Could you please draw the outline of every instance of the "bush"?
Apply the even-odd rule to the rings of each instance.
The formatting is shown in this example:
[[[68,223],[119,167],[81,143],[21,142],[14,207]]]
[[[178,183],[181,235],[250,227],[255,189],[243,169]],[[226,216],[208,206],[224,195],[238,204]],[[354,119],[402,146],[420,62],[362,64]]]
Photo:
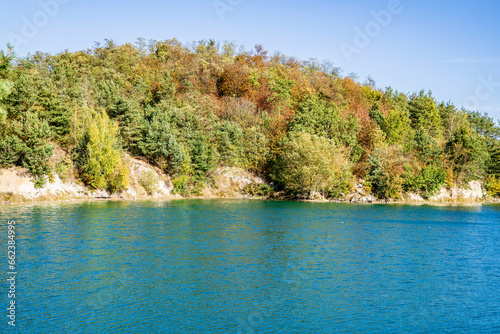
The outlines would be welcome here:
[[[64,180],[67,179],[69,173],[73,168],[73,163],[71,159],[67,156],[62,160],[58,161],[55,166],[55,170],[58,175],[59,175],[60,179]]]
[[[271,197],[274,191],[273,190],[269,185],[263,183],[259,184],[253,183],[248,185],[247,185],[244,190],[245,193],[251,196],[256,197],[268,198]]]
[[[500,177],[490,176],[489,176],[486,183],[485,182],[485,187],[489,196],[490,197],[495,198],[500,197]]]
[[[179,194],[183,196],[188,196],[190,195],[189,188],[190,177],[187,175],[181,175],[175,178],[174,178],[172,182],[174,187],[173,192],[175,194]]]
[[[23,150],[23,146],[21,141],[17,136],[8,136],[0,141],[0,168],[7,168],[12,166],[16,164],[19,160],[21,156]]]
[[[440,189],[446,182],[448,178],[448,173],[443,168],[436,166],[430,165],[432,166],[427,166],[421,169],[417,175],[413,174],[411,170],[407,169],[404,177],[403,186],[406,191],[416,191],[422,194],[426,198],[430,197],[437,193]]]
[[[377,197],[383,199],[398,197],[401,190],[401,180],[399,175],[390,170],[390,165],[387,160],[386,156],[382,150],[376,149],[374,153],[369,157],[367,171],[367,180],[372,193]]]
[[[158,191],[158,187],[159,179],[157,175],[154,171],[148,170],[150,171],[145,171],[143,172],[139,181],[141,185],[146,191],[149,196],[153,195]]]
[[[324,137],[320,137],[306,133],[291,133],[282,144],[282,152],[278,158],[276,170],[272,176],[275,181],[291,195],[299,197],[312,197],[315,193],[320,192],[327,196],[332,189],[336,189],[338,191],[348,183],[352,177],[350,170],[351,165],[348,159],[348,153],[345,147],[335,145],[333,141]]]
[[[108,183],[108,190],[112,193],[119,193],[123,191],[128,187],[129,183],[129,169],[127,165],[123,163],[116,168]]]

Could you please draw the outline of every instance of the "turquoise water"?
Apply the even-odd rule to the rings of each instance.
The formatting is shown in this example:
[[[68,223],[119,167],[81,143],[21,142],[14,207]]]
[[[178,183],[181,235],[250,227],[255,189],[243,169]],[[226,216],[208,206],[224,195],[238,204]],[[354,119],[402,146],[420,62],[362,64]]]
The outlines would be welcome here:
[[[500,206],[455,207],[339,204],[253,201],[187,200],[167,202],[110,202],[0,207],[4,242],[0,246],[7,252],[7,219],[17,219],[17,258],[19,275],[16,288],[17,317],[15,329],[9,328],[5,310],[0,327],[3,332],[36,333],[500,333]],[[2,295],[2,310],[7,308],[7,284],[4,280]]]

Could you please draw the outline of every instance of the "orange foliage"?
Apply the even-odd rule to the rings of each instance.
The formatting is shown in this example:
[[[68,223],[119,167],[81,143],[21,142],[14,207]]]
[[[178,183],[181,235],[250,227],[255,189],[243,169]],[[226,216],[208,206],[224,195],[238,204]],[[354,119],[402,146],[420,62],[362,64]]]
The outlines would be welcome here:
[[[245,95],[248,91],[250,87],[248,71],[240,66],[232,64],[224,71],[217,81],[217,92],[220,97],[228,96],[237,97],[241,97]]]

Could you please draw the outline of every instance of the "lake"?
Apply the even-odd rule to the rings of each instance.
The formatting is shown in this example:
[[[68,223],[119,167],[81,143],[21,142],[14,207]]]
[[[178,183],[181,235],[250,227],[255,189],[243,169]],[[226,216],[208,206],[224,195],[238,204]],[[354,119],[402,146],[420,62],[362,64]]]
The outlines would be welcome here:
[[[180,200],[176,201],[106,202],[12,206],[1,206],[3,251],[7,255],[7,221],[16,219],[17,264],[15,329],[7,325],[8,283],[2,284],[2,331],[24,333],[500,333],[500,205],[457,206],[353,205],[347,204],[229,200]],[[7,259],[4,255],[4,277],[7,277]]]

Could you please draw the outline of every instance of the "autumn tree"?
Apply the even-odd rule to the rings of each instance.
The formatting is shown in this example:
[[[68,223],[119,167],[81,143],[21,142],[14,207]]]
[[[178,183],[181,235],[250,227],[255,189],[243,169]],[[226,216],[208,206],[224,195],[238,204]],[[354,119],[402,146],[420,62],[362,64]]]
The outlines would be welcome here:
[[[80,176],[85,183],[92,189],[106,189],[113,193],[122,191],[126,189],[129,183],[128,174],[128,167],[123,159],[118,134],[118,124],[110,120],[106,112],[103,111],[95,113],[87,126],[86,132],[80,144],[79,160]]]
[[[226,96],[235,97],[242,97],[248,92],[249,88],[249,78],[248,71],[241,66],[241,64],[232,64],[222,73],[217,82],[217,90],[220,97]]]
[[[282,153],[278,159],[278,168],[275,178],[282,187],[293,195],[300,197],[313,198],[317,193],[321,193],[327,196],[331,193],[339,196],[349,189],[351,180],[350,165],[348,155],[348,151],[342,146],[336,145],[333,140],[323,137],[302,132],[293,132],[282,142],[283,148]]]

